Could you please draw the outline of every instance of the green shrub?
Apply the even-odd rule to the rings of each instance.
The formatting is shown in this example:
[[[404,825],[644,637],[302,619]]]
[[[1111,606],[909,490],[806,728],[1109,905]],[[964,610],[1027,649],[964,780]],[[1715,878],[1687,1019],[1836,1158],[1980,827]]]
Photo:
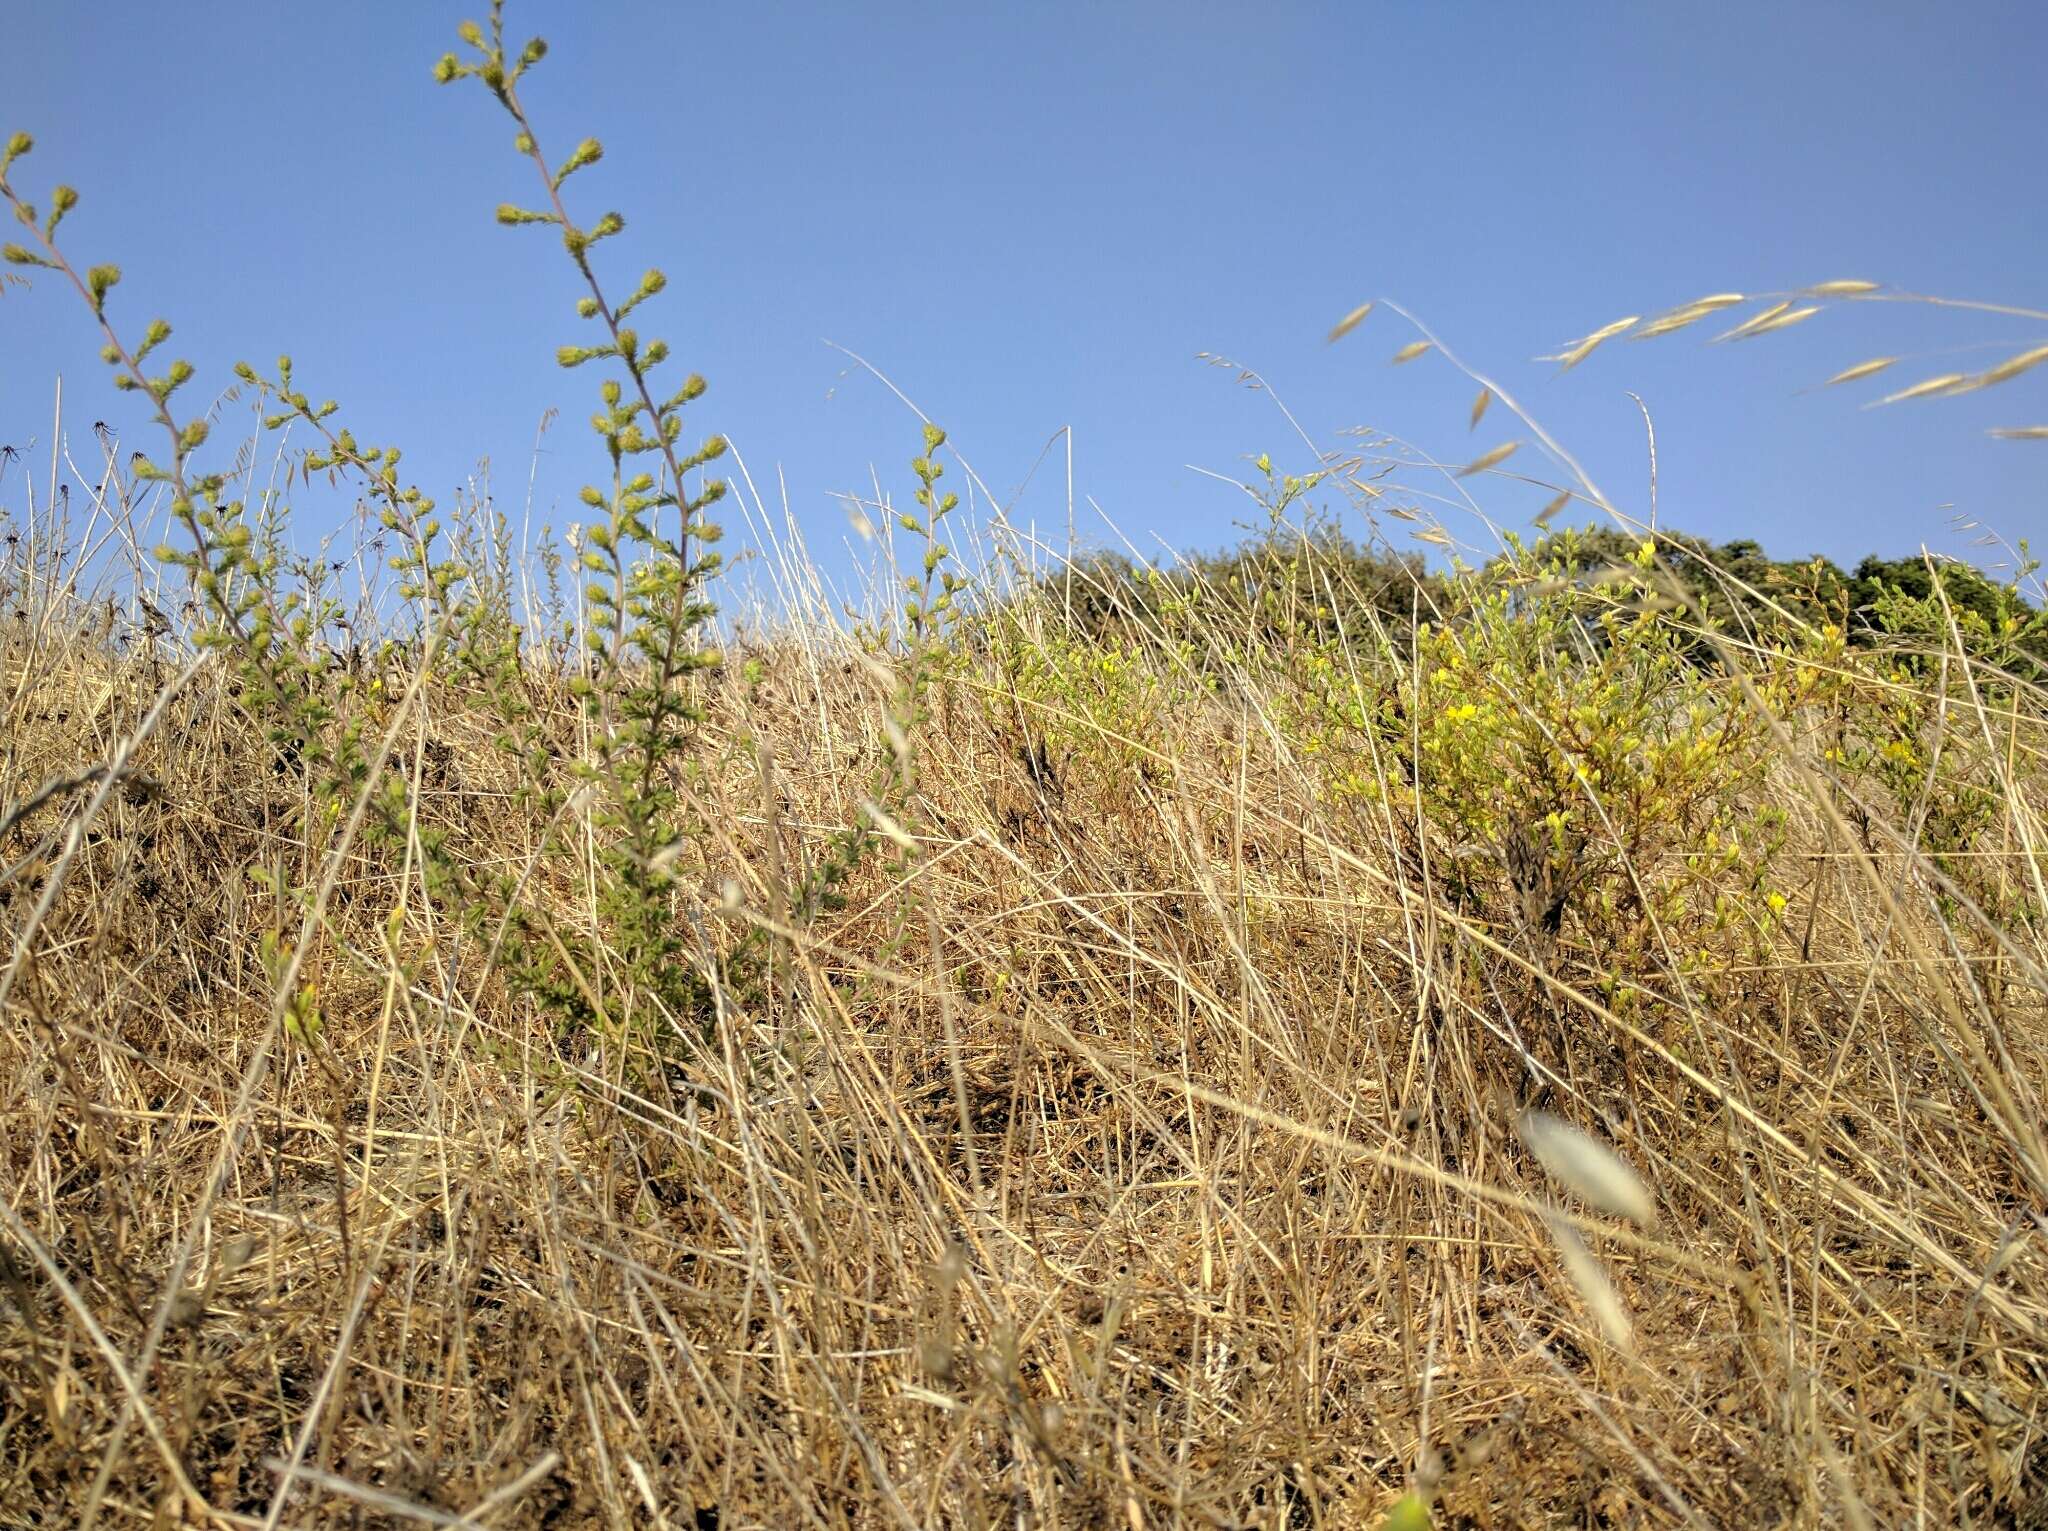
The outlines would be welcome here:
[[[1412,656],[1370,700],[1361,698],[1329,655],[1312,662],[1328,682],[1318,693],[1330,727],[1318,736],[1329,792],[1366,803],[1403,824],[1412,855],[1453,901],[1547,958],[1560,938],[1616,1006],[1629,1003],[1630,979],[1650,970],[1712,963],[1772,929],[1785,902],[1771,878],[1783,837],[1782,816],[1759,801],[1770,756],[1766,726],[1728,682],[1692,662],[1687,633],[1667,617],[1650,542],[1592,584],[1575,579],[1584,549],[1569,537],[1533,553],[1512,543],[1503,562],[1463,581],[1468,603],[1455,621],[1422,627]]]

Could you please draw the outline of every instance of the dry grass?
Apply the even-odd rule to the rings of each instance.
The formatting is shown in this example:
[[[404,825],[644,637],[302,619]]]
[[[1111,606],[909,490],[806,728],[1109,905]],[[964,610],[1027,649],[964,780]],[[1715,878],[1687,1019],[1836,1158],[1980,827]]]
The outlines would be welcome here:
[[[384,855],[307,824],[307,784],[263,745],[219,669],[120,641],[75,607],[26,601],[4,622],[2,812],[120,752],[163,700],[128,769],[56,792],[0,840],[0,914],[13,940],[0,1028],[0,1525],[1360,1526],[1419,1481],[1444,1526],[2048,1525],[2048,1450],[2039,1441],[2048,1278],[2040,1106],[2047,1058],[2038,928],[1996,929],[1939,900],[1910,834],[1848,831],[1804,718],[1789,715],[1767,796],[1790,814],[1792,901],[1763,961],[1637,971],[1626,1017],[1593,998],[1604,957],[1569,918],[1550,948],[1448,896],[1386,814],[1330,796],[1284,720],[1290,653],[1260,649],[1132,736],[1020,689],[989,643],[965,640],[916,746],[917,794],[838,914],[792,924],[788,887],[859,805],[886,750],[883,682],[848,638],[792,629],[717,677],[677,915],[717,947],[748,922],[781,932],[769,981],[726,1011],[708,1048],[657,1066],[615,1040],[564,1033],[498,980],[483,944],[435,912],[412,853]],[[564,927],[594,925],[588,860],[539,858],[475,698],[437,682],[375,717],[413,783],[420,822],[515,870]],[[1988,729],[2002,818],[1979,852],[2017,883],[2040,879],[2042,707],[2024,688],[1948,720],[1959,740]],[[1612,1146],[1655,1201],[1654,1223],[1618,1224],[1561,1194],[1516,1133],[1531,1050],[1555,1073],[1545,1108]],[[308,919],[244,873],[322,889],[306,957],[327,1024],[310,1050],[281,1035],[259,938]],[[588,726],[536,665],[528,679],[564,758]],[[1023,608],[1039,652],[1059,653],[1057,602]],[[1168,676],[1180,661],[1141,643],[1132,664]]]
[[[1030,556],[997,517],[984,572],[953,609],[935,428],[913,465],[923,514],[866,518],[924,541],[922,588],[889,571],[868,594],[885,633],[843,632],[799,551],[766,539],[779,607],[717,672],[690,667],[711,442],[686,454],[680,411],[704,386],[649,383],[669,349],[620,325],[666,278],[609,302],[588,251],[621,222],[576,223],[560,188],[600,147],[549,160],[516,86],[545,48],[507,51],[497,5],[435,77],[478,81],[512,117],[546,203],[500,220],[556,225],[604,344],[558,353],[613,368],[597,428],[615,473],[583,546],[609,583],[536,621],[560,561],[520,565],[488,505],[459,502],[434,553],[428,503],[290,381],[237,369],[271,417],[227,480],[199,472],[212,424],[170,412],[190,366],[142,372],[163,321],[124,341],[107,309],[117,266],[74,267],[56,234],[77,193],[53,186],[42,217],[6,177],[32,143],[9,139],[0,186],[27,233],[6,257],[75,289],[171,440],[160,468],[102,431],[74,536],[53,455],[41,504],[0,518],[0,1318],[0,1531],[20,1526],[1361,1526],[1598,1526],[2048,1526],[2048,1132],[2046,701],[2014,634],[1958,619],[1938,578],[1874,649],[1755,590],[1688,597],[1650,539],[1597,570],[1508,551],[1510,572],[1362,592],[1329,544],[1271,542],[1232,587],[1150,584],[1156,605],[1000,576]],[[1281,410],[1315,467],[1241,486],[1281,526],[1335,495],[1453,553],[1442,518],[1518,484],[1632,524],[1513,396],[1384,299],[1416,332],[1390,360],[1457,367],[1522,433],[1452,462],[1370,433],[1326,454]],[[2044,321],[2048,313],[1898,293],[1857,278],[1620,318],[1559,350],[1565,370],[1625,336],[1765,337],[1840,303],[1915,301]],[[411,565],[394,597],[369,533],[284,577],[267,559],[293,474],[360,486]],[[2048,360],[2038,343],[1981,373],[1930,376],[1874,406],[1990,389]],[[823,907],[806,892],[856,824],[880,839]],[[579,678],[536,636],[567,618],[609,653]],[[661,720],[690,687],[705,721],[670,754]],[[518,768],[496,740],[514,695],[534,724]],[[641,513],[681,516],[669,556],[648,529]]]

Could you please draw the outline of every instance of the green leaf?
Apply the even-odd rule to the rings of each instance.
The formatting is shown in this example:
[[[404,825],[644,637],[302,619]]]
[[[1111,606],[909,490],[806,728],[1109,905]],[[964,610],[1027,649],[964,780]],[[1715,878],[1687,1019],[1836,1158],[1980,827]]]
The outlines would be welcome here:
[[[601,159],[604,151],[600,142],[594,138],[584,138],[552,178],[557,187],[578,170]]]
[[[171,328],[167,322],[159,317],[151,321],[135,354],[135,359],[138,364],[156,347],[171,335]]]
[[[44,232],[46,240],[51,239],[64,216],[78,203],[79,195],[75,189],[67,185],[59,185],[53,190],[51,210],[46,223]]]
[[[1409,1493],[1392,1506],[1382,1524],[1382,1531],[1430,1531],[1432,1521],[1428,1506],[1419,1494]]]
[[[121,279],[120,268],[109,263],[90,268],[87,273],[87,284],[91,292],[96,315],[103,309],[107,294]]]

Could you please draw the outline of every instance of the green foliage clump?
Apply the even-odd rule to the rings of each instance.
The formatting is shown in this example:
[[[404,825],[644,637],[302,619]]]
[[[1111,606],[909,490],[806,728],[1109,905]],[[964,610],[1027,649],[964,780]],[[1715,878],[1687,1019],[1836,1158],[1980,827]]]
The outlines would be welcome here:
[[[663,272],[649,268],[624,300],[612,301],[594,263],[597,246],[625,229],[623,216],[609,210],[587,224],[573,217],[562,195],[565,182],[603,157],[599,141],[587,138],[552,169],[518,89],[523,78],[547,53],[543,39],[531,39],[515,55],[506,47],[501,0],[495,0],[487,28],[465,22],[460,32],[473,57],[443,56],[435,72],[442,84],[476,78],[515,124],[514,148],[537,172],[544,200],[537,210],[504,203],[496,213],[500,224],[555,227],[581,282],[575,313],[602,331],[594,343],[562,345],[556,356],[565,369],[608,363],[615,370],[597,385],[601,407],[589,418],[609,468],[605,480],[582,487],[580,501],[601,518],[585,529],[579,556],[587,574],[589,669],[574,684],[594,723],[593,752],[581,770],[598,795],[594,819],[605,845],[599,908],[627,1014],[644,995],[665,1025],[704,1009],[704,980],[677,916],[670,868],[686,832],[677,814],[676,773],[689,768],[702,711],[694,680],[719,658],[703,637],[714,608],[703,593],[721,560],[711,548],[721,533],[703,514],[724,496],[726,485],[700,472],[726,453],[726,441],[715,434],[693,449],[682,446],[684,408],[705,393],[705,379],[693,372],[669,385],[655,376],[671,358],[667,341],[644,336],[626,320],[668,285]]]
[[[1373,646],[1377,636],[1407,637],[1418,621],[1440,611],[1446,588],[1417,555],[1395,555],[1361,545],[1328,520],[1312,519],[1304,526],[1275,522],[1227,553],[1196,554],[1165,568],[1139,565],[1119,554],[1086,555],[1051,579],[1046,594],[1070,614],[1080,637],[1114,643],[1160,635],[1191,643],[1206,662],[1225,663],[1254,647],[1289,644],[1301,638]]]
[[[256,504],[232,493],[231,475],[196,467],[211,430],[204,416],[180,420],[172,405],[196,369],[180,358],[153,375],[146,365],[173,333],[169,322],[155,317],[131,345],[108,312],[120,268],[102,263],[81,273],[55,238],[62,216],[80,202],[77,192],[60,185],[42,224],[7,176],[33,145],[28,135],[16,134],[0,159],[0,193],[37,240],[34,249],[9,244],[3,254],[11,263],[57,271],[85,300],[103,340],[100,354],[118,391],[142,394],[169,447],[162,462],[138,453],[132,461],[137,484],[162,486],[189,545],[158,547],[159,561],[184,575],[201,617],[192,638],[201,652],[221,655],[230,672],[230,690],[268,739],[279,771],[305,778],[307,844],[323,843],[359,829],[369,841],[403,846],[412,827],[406,785],[391,765],[391,738],[374,733],[375,711],[357,705],[362,678],[339,671],[327,640],[343,613],[315,568],[288,558],[281,538],[289,509],[267,491]],[[272,379],[241,363],[236,375],[282,405],[267,423],[304,419],[325,444],[301,455],[300,469],[359,475],[407,547],[393,561],[410,576],[401,593],[426,605],[431,597],[442,618],[424,633],[429,657],[450,629],[450,593],[464,575],[458,564],[436,564],[430,548],[439,531],[432,500],[399,482],[397,449],[359,449],[346,430],[329,425],[338,403],[315,404],[295,386],[290,357],[280,357]],[[320,1031],[309,990],[296,988],[304,948],[281,929],[288,911],[306,935],[318,913],[318,877],[310,869],[288,878],[278,869],[257,869],[251,877],[269,888],[278,905],[271,973],[287,1032],[309,1047]],[[429,836],[422,844],[431,857],[439,843]]]
[[[935,456],[947,441],[945,430],[929,422],[923,425],[922,451],[910,464],[919,484],[912,497],[916,510],[898,512],[898,526],[922,544],[918,570],[902,576],[901,645],[897,651],[879,631],[864,634],[868,652],[891,678],[883,725],[886,750],[863,808],[832,840],[799,889],[793,912],[802,921],[843,907],[842,887],[867,858],[884,826],[877,810],[900,830],[900,819],[912,817],[916,787],[913,735],[927,720],[933,692],[943,683],[954,658],[949,642],[963,615],[958,599],[966,584],[952,567],[953,551],[939,538],[942,525],[959,507],[958,495],[937,487],[946,470]],[[895,870],[906,868],[906,850],[899,844]]]
[[[2020,566],[2006,583],[1996,583],[1971,566],[1923,557],[1888,559],[1868,554],[1851,573],[1823,556],[1788,561],[1771,558],[1753,539],[1714,544],[1690,533],[1665,530],[1652,537],[1667,591],[1683,598],[1685,618],[1703,629],[1689,650],[1700,662],[1718,662],[1712,634],[1748,646],[1767,645],[1832,623],[1860,649],[1894,647],[1910,636],[1936,653],[1949,646],[1948,618],[1976,656],[2036,676],[2048,662],[2048,613],[2038,612],[2019,590],[2034,567],[2022,543]],[[1556,533],[1536,543],[1531,552],[1577,578],[1594,577],[1633,558],[1639,539],[1615,527],[1599,527]],[[1494,568],[1505,569],[1515,555],[1503,555]]]
[[[1418,631],[1410,664],[1369,700],[1343,684],[1321,690],[1342,728],[1364,727],[1347,747],[1322,750],[1331,791],[1361,799],[1405,825],[1410,851],[1455,901],[1546,953],[1567,936],[1614,1003],[1624,1002],[1628,976],[1654,966],[1714,960],[1719,938],[1767,933],[1786,904],[1771,877],[1784,834],[1782,817],[1758,800],[1769,757],[1765,724],[1726,683],[1697,667],[1657,595],[1653,547],[1644,541],[1628,565],[1594,586],[1570,578],[1580,550],[1567,540],[1545,556],[1511,546],[1508,560],[1483,576],[1469,576],[1460,617]],[[1673,950],[1668,932],[1683,923],[1695,949]]]
[[[146,396],[170,443],[165,461],[137,460],[139,481],[165,485],[188,546],[157,551],[189,580],[208,616],[198,641],[232,656],[240,701],[314,791],[310,828],[331,837],[352,803],[369,842],[419,850],[428,893],[484,936],[516,985],[573,1023],[604,1022],[621,1033],[664,1028],[705,1008],[701,954],[681,937],[672,868],[688,835],[676,788],[695,765],[700,677],[719,657],[706,638],[719,528],[704,517],[726,486],[701,472],[726,452],[722,437],[683,447],[683,410],[706,391],[697,374],[661,381],[671,348],[627,321],[667,284],[659,269],[644,272],[627,298],[613,302],[596,269],[596,247],[625,228],[617,212],[579,223],[563,199],[564,183],[603,156],[592,139],[551,168],[518,88],[547,47],[536,38],[514,53],[505,46],[501,4],[493,4],[488,26],[462,25],[473,58],[444,57],[435,72],[443,83],[475,77],[515,122],[515,148],[537,170],[543,207],[500,206],[500,222],[554,226],[584,288],[575,312],[602,331],[594,343],[561,347],[561,366],[608,365],[591,422],[609,471],[580,497],[599,516],[575,550],[584,575],[586,661],[572,684],[592,724],[590,752],[566,782],[547,751],[521,666],[526,635],[512,619],[507,581],[476,580],[476,553],[490,551],[490,528],[466,527],[467,551],[452,545],[431,499],[400,479],[400,448],[364,444],[300,387],[288,355],[268,375],[243,362],[235,374],[272,404],[265,428],[302,423],[319,443],[301,453],[297,470],[356,482],[397,544],[391,562],[415,619],[416,684],[466,685],[486,698],[500,726],[497,745],[518,768],[519,798],[553,828],[587,804],[602,866],[595,897],[599,930],[578,941],[521,898],[522,875],[485,872],[450,852],[445,829],[422,824],[403,772],[392,765],[384,678],[335,665],[333,638],[346,614],[315,571],[299,569],[283,551],[287,506],[268,496],[253,506],[232,494],[230,476],[193,466],[210,433],[204,418],[180,420],[171,407],[195,369],[181,359],[152,374],[144,365],[172,333],[158,318],[131,348],[113,326],[108,301],[121,273],[110,264],[79,271],[55,242],[57,227],[79,196],[59,186],[45,220],[9,184],[6,173],[34,145],[16,134],[0,164],[0,190],[36,242],[5,249],[8,262],[60,272],[80,292],[100,328],[116,387]],[[310,886],[279,891],[304,903]]]
[[[1184,643],[1170,648],[1164,664],[1158,651],[1137,643],[1090,640],[1059,626],[1034,635],[1010,625],[998,633],[994,651],[1005,685],[1031,729],[1027,767],[1037,773],[1077,767],[1106,781],[1156,774],[1177,752],[1177,722],[1185,719],[1189,706],[1213,688],[1213,679],[1192,666],[1194,648]]]

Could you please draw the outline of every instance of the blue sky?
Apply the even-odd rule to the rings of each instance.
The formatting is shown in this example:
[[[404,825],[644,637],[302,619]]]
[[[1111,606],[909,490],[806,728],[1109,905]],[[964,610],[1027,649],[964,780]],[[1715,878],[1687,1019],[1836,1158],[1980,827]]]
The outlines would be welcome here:
[[[1873,353],[1906,353],[1897,380],[1985,365],[2048,336],[2048,323],[1891,304],[1854,304],[1775,337],[1708,347],[1703,333],[1605,349],[1567,376],[1532,359],[1609,320],[1724,290],[1765,291],[1854,276],[1956,297],[2046,306],[2048,7],[2018,5],[938,4],[513,4],[509,26],[553,46],[525,92],[553,155],[594,133],[609,156],[570,185],[582,212],[617,206],[631,225],[611,249],[621,291],[649,263],[672,278],[647,323],[712,383],[694,425],[731,436],[770,495],[775,479],[828,567],[848,532],[835,491],[906,487],[916,421],[823,341],[864,354],[945,425],[991,485],[1009,495],[1059,428],[1073,426],[1076,486],[1140,543],[1224,544],[1247,503],[1188,465],[1230,473],[1261,449],[1295,470],[1311,461],[1269,400],[1195,358],[1206,350],[1258,369],[1320,444],[1367,425],[1458,461],[1518,430],[1498,412],[1469,437],[1470,383],[1439,360],[1386,364],[1411,333],[1385,308],[1335,347],[1328,327],[1366,297],[1395,299],[1514,391],[1629,509],[1646,506],[1641,393],[1657,422],[1662,520],[1720,538],[1755,536],[1780,555],[1972,551],[1946,520],[1961,511],[2013,537],[2048,528],[2048,444],[1988,440],[1986,427],[2048,423],[2048,370],[1970,397],[1860,410],[1880,389],[1803,391]],[[14,177],[39,202],[59,177],[85,194],[64,230],[75,255],[125,267],[114,313],[132,331],[162,312],[207,382],[224,386],[232,361],[292,352],[308,392],[339,398],[359,437],[402,444],[424,488],[442,494],[486,456],[516,513],[542,411],[563,407],[539,468],[536,519],[571,520],[576,486],[599,466],[582,421],[595,379],[554,368],[554,346],[582,338],[572,274],[549,234],[494,226],[493,206],[532,194],[504,117],[477,87],[435,88],[428,71],[474,4],[102,4],[17,7],[0,128],[33,130],[40,146]],[[48,443],[51,379],[64,372],[74,433],[103,417],[141,445],[141,422],[107,388],[86,314],[44,280],[0,297],[0,441]],[[1065,520],[1064,461],[1056,452],[1013,511],[1053,529]],[[1488,512],[1515,525],[1542,505],[1540,490],[1488,483]],[[330,525],[338,504],[310,497],[301,516]]]

